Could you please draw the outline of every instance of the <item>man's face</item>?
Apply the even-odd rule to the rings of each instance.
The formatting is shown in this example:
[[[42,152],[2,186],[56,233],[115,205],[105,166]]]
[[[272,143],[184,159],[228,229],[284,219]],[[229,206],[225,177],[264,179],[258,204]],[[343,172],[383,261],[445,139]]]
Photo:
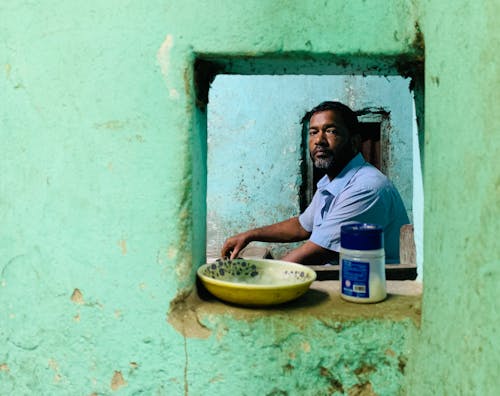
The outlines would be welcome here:
[[[326,170],[331,169],[336,165],[344,165],[352,156],[354,152],[354,147],[352,139],[341,115],[335,111],[329,110],[314,113],[309,122],[309,145],[310,155],[315,167]]]

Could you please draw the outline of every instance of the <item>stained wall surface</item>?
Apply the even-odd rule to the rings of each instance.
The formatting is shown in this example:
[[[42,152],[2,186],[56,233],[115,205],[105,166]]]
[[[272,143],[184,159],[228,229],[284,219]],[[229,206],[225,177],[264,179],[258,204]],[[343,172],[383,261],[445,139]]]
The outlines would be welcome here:
[[[499,227],[500,211],[499,198],[500,141],[497,136],[500,125],[499,116],[492,111],[500,100],[499,90],[500,80],[498,60],[500,29],[495,21],[500,13],[500,3],[485,1],[470,3],[464,1],[454,2],[424,1],[420,6],[422,14],[419,19],[424,33],[426,50],[424,195],[425,199],[424,222],[424,288],[422,332],[416,344],[409,384],[410,394],[474,394],[493,395],[498,392],[500,381],[496,373],[499,367],[500,343],[498,333],[500,314],[493,301],[498,300],[500,293],[498,286],[500,279],[500,246],[494,236]]]
[[[362,389],[380,394],[494,394],[498,386],[498,271],[498,140],[493,137],[500,124],[493,110],[497,101],[498,6],[494,2],[438,1],[347,2],[343,1],[174,1],[124,2],[114,1],[61,2],[46,0],[0,5],[0,130],[2,153],[0,160],[0,394],[205,394],[210,391],[248,394],[299,393],[298,385],[308,381],[317,394]],[[372,320],[366,317],[325,326],[316,317],[286,321],[270,315],[254,320],[207,312],[194,332],[172,320],[173,311],[188,319],[192,312],[185,298],[193,289],[196,269],[205,257],[206,124],[199,84],[194,84],[194,58],[235,60],[228,68],[244,66],[248,58],[262,60],[247,67],[282,72],[284,67],[320,74],[343,74],[354,69],[380,75],[395,68],[406,74],[408,60],[422,59],[423,43],[419,28],[425,40],[425,81],[424,192],[425,196],[424,229],[425,284],[422,325],[403,319]],[[231,365],[237,356],[237,375],[214,376],[212,367]],[[340,349],[350,365],[339,367],[331,352],[345,339]],[[260,365],[258,383],[245,369],[248,361]],[[302,380],[290,374],[288,363],[298,370]],[[286,361],[292,352],[298,357],[293,364]],[[315,355],[306,355],[310,345]],[[268,333],[276,335],[269,344]]]

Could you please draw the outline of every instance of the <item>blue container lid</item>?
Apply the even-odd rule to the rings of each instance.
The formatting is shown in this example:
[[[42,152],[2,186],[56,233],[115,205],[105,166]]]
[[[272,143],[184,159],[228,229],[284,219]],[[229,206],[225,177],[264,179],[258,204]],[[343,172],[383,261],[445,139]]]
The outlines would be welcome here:
[[[346,249],[355,250],[376,250],[384,247],[383,228],[377,224],[361,223],[352,223],[350,224],[341,226],[341,247]]]

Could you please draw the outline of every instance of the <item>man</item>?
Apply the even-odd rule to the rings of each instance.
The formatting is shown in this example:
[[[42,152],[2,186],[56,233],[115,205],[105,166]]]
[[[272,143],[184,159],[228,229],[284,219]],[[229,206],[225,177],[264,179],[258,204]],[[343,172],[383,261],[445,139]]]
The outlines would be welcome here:
[[[317,190],[310,204],[301,215],[278,223],[246,231],[226,239],[221,251],[222,257],[235,258],[244,247],[252,241],[272,242],[295,242],[308,239],[304,244],[286,254],[282,259],[288,261],[311,265],[318,265],[338,261],[338,252],[340,248],[340,228],[342,224],[353,222],[375,223],[383,227],[386,258],[386,263],[399,262],[399,240],[400,226],[409,223],[405,207],[397,190],[387,177],[365,160],[359,151],[361,139],[356,115],[350,108],[339,102],[323,102],[307,113],[302,120],[303,125],[308,125],[309,136],[308,140],[310,155],[315,167],[325,170],[326,174],[317,184]]]

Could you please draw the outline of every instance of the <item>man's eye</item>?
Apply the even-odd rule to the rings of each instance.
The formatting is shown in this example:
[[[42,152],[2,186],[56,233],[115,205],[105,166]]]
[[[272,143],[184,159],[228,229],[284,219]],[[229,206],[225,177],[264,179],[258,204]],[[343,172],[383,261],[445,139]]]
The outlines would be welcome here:
[[[315,130],[309,130],[309,135],[312,136],[314,135],[319,131]]]
[[[329,134],[335,134],[337,133],[336,129],[332,128],[327,128],[325,132]]]

